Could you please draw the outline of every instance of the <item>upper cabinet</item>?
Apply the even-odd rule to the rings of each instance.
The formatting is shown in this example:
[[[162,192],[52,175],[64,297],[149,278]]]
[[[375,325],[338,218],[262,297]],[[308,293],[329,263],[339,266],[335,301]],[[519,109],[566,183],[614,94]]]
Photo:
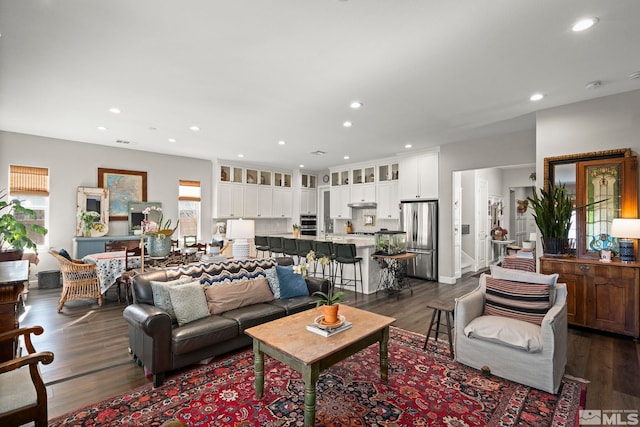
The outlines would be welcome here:
[[[274,172],[274,181],[273,185],[276,187],[289,188],[291,188],[292,184],[292,179],[291,174],[287,173],[279,172]]]
[[[438,160],[439,156],[437,152],[431,152],[415,156],[403,158],[399,163],[399,167],[402,172],[399,178],[399,184],[400,200],[434,199],[438,199]]]
[[[243,168],[234,166],[220,165],[220,173],[219,178],[220,182],[229,183],[243,183]]]
[[[399,165],[396,161],[395,163],[381,164],[377,166],[378,172],[378,182],[395,181],[399,180]]]
[[[350,176],[349,170],[341,170],[339,171],[332,171],[331,174],[331,185],[332,187],[349,185],[350,181],[349,180],[349,174]]]
[[[317,177],[316,175],[304,174],[305,173],[301,174],[301,188],[308,188],[313,189],[317,188]]]
[[[370,166],[372,167],[367,167],[352,169],[351,173],[352,177],[352,181],[351,181],[353,185],[366,184],[375,184],[375,166]]]
[[[399,208],[398,185],[398,181],[388,181],[384,182],[379,182],[377,186],[377,193],[376,197],[377,207],[377,216],[381,219],[399,219]]]

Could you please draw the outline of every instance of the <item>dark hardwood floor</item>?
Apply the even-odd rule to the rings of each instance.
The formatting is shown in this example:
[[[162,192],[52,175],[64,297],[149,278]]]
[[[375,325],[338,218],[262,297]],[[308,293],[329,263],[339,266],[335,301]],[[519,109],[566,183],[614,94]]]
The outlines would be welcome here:
[[[60,289],[31,289],[21,317],[21,325],[42,325],[46,332],[33,340],[37,350],[54,351],[55,359],[52,364],[42,367],[44,379],[48,386],[49,406],[49,417],[53,418],[81,407],[149,383],[141,368],[134,363],[128,353],[127,325],[122,316],[125,303],[119,304],[112,290],[108,292],[103,307],[98,307],[96,301],[84,300],[66,303],[61,314],[55,311]],[[570,328],[568,340],[568,362],[566,374],[588,380],[587,397],[587,409],[629,409],[640,410],[640,345],[627,338]],[[361,308],[397,318],[394,326],[424,334],[431,315],[425,304],[438,297],[452,299],[469,291],[477,285],[478,278],[466,277],[454,285],[415,280],[411,281],[414,291],[412,297],[406,289],[398,299],[383,294],[358,296],[357,303],[348,290],[348,303]]]

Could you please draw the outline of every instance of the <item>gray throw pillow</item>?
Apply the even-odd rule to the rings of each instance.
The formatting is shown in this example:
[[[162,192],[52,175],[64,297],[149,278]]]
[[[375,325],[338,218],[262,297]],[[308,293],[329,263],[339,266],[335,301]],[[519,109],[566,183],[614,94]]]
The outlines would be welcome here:
[[[203,287],[198,280],[187,284],[170,287],[169,292],[171,300],[179,326],[181,326],[199,319],[209,316],[209,312],[205,293]]]
[[[189,276],[187,276],[171,281],[152,281],[150,282],[152,290],[154,305],[168,313],[172,319],[172,321],[176,321],[176,316],[170,299],[169,290],[170,287],[177,286],[193,282],[193,278]]]
[[[269,286],[273,295],[275,299],[280,299],[280,285],[278,276],[276,268],[275,267],[264,270]]]

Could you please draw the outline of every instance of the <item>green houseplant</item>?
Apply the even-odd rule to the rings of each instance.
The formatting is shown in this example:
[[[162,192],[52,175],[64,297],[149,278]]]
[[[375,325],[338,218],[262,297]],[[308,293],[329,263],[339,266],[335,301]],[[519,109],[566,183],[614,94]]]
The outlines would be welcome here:
[[[571,227],[571,219],[573,208],[573,201],[570,194],[566,189],[564,184],[553,186],[548,190],[540,189],[540,196],[535,192],[532,197],[527,198],[533,211],[533,216],[537,226],[540,231],[543,244],[543,249],[545,253],[554,254],[564,253],[567,249],[568,243],[568,234]]]
[[[0,200],[0,250],[4,251],[5,247],[17,252],[14,258],[20,259],[22,252],[25,248],[36,250],[36,245],[28,236],[29,231],[31,231],[44,235],[49,231],[40,225],[23,223],[20,218],[25,217],[36,218],[36,212],[21,205],[21,200],[15,199],[10,201]],[[6,198],[6,191],[0,192],[0,199]]]

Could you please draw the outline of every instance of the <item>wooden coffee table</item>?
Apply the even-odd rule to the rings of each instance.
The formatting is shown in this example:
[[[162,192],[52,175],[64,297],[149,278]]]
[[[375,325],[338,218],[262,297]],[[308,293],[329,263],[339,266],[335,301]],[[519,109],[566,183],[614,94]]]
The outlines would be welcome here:
[[[304,426],[313,426],[315,421],[316,385],[320,372],[379,341],[380,369],[381,380],[386,383],[388,376],[388,349],[389,327],[396,319],[340,304],[339,314],[354,325],[351,328],[329,337],[324,337],[306,330],[306,325],[312,324],[314,319],[322,313],[315,308],[247,329],[245,333],[253,338],[256,399],[262,399],[264,388],[264,354],[271,356],[301,373],[305,385],[304,406]]]

